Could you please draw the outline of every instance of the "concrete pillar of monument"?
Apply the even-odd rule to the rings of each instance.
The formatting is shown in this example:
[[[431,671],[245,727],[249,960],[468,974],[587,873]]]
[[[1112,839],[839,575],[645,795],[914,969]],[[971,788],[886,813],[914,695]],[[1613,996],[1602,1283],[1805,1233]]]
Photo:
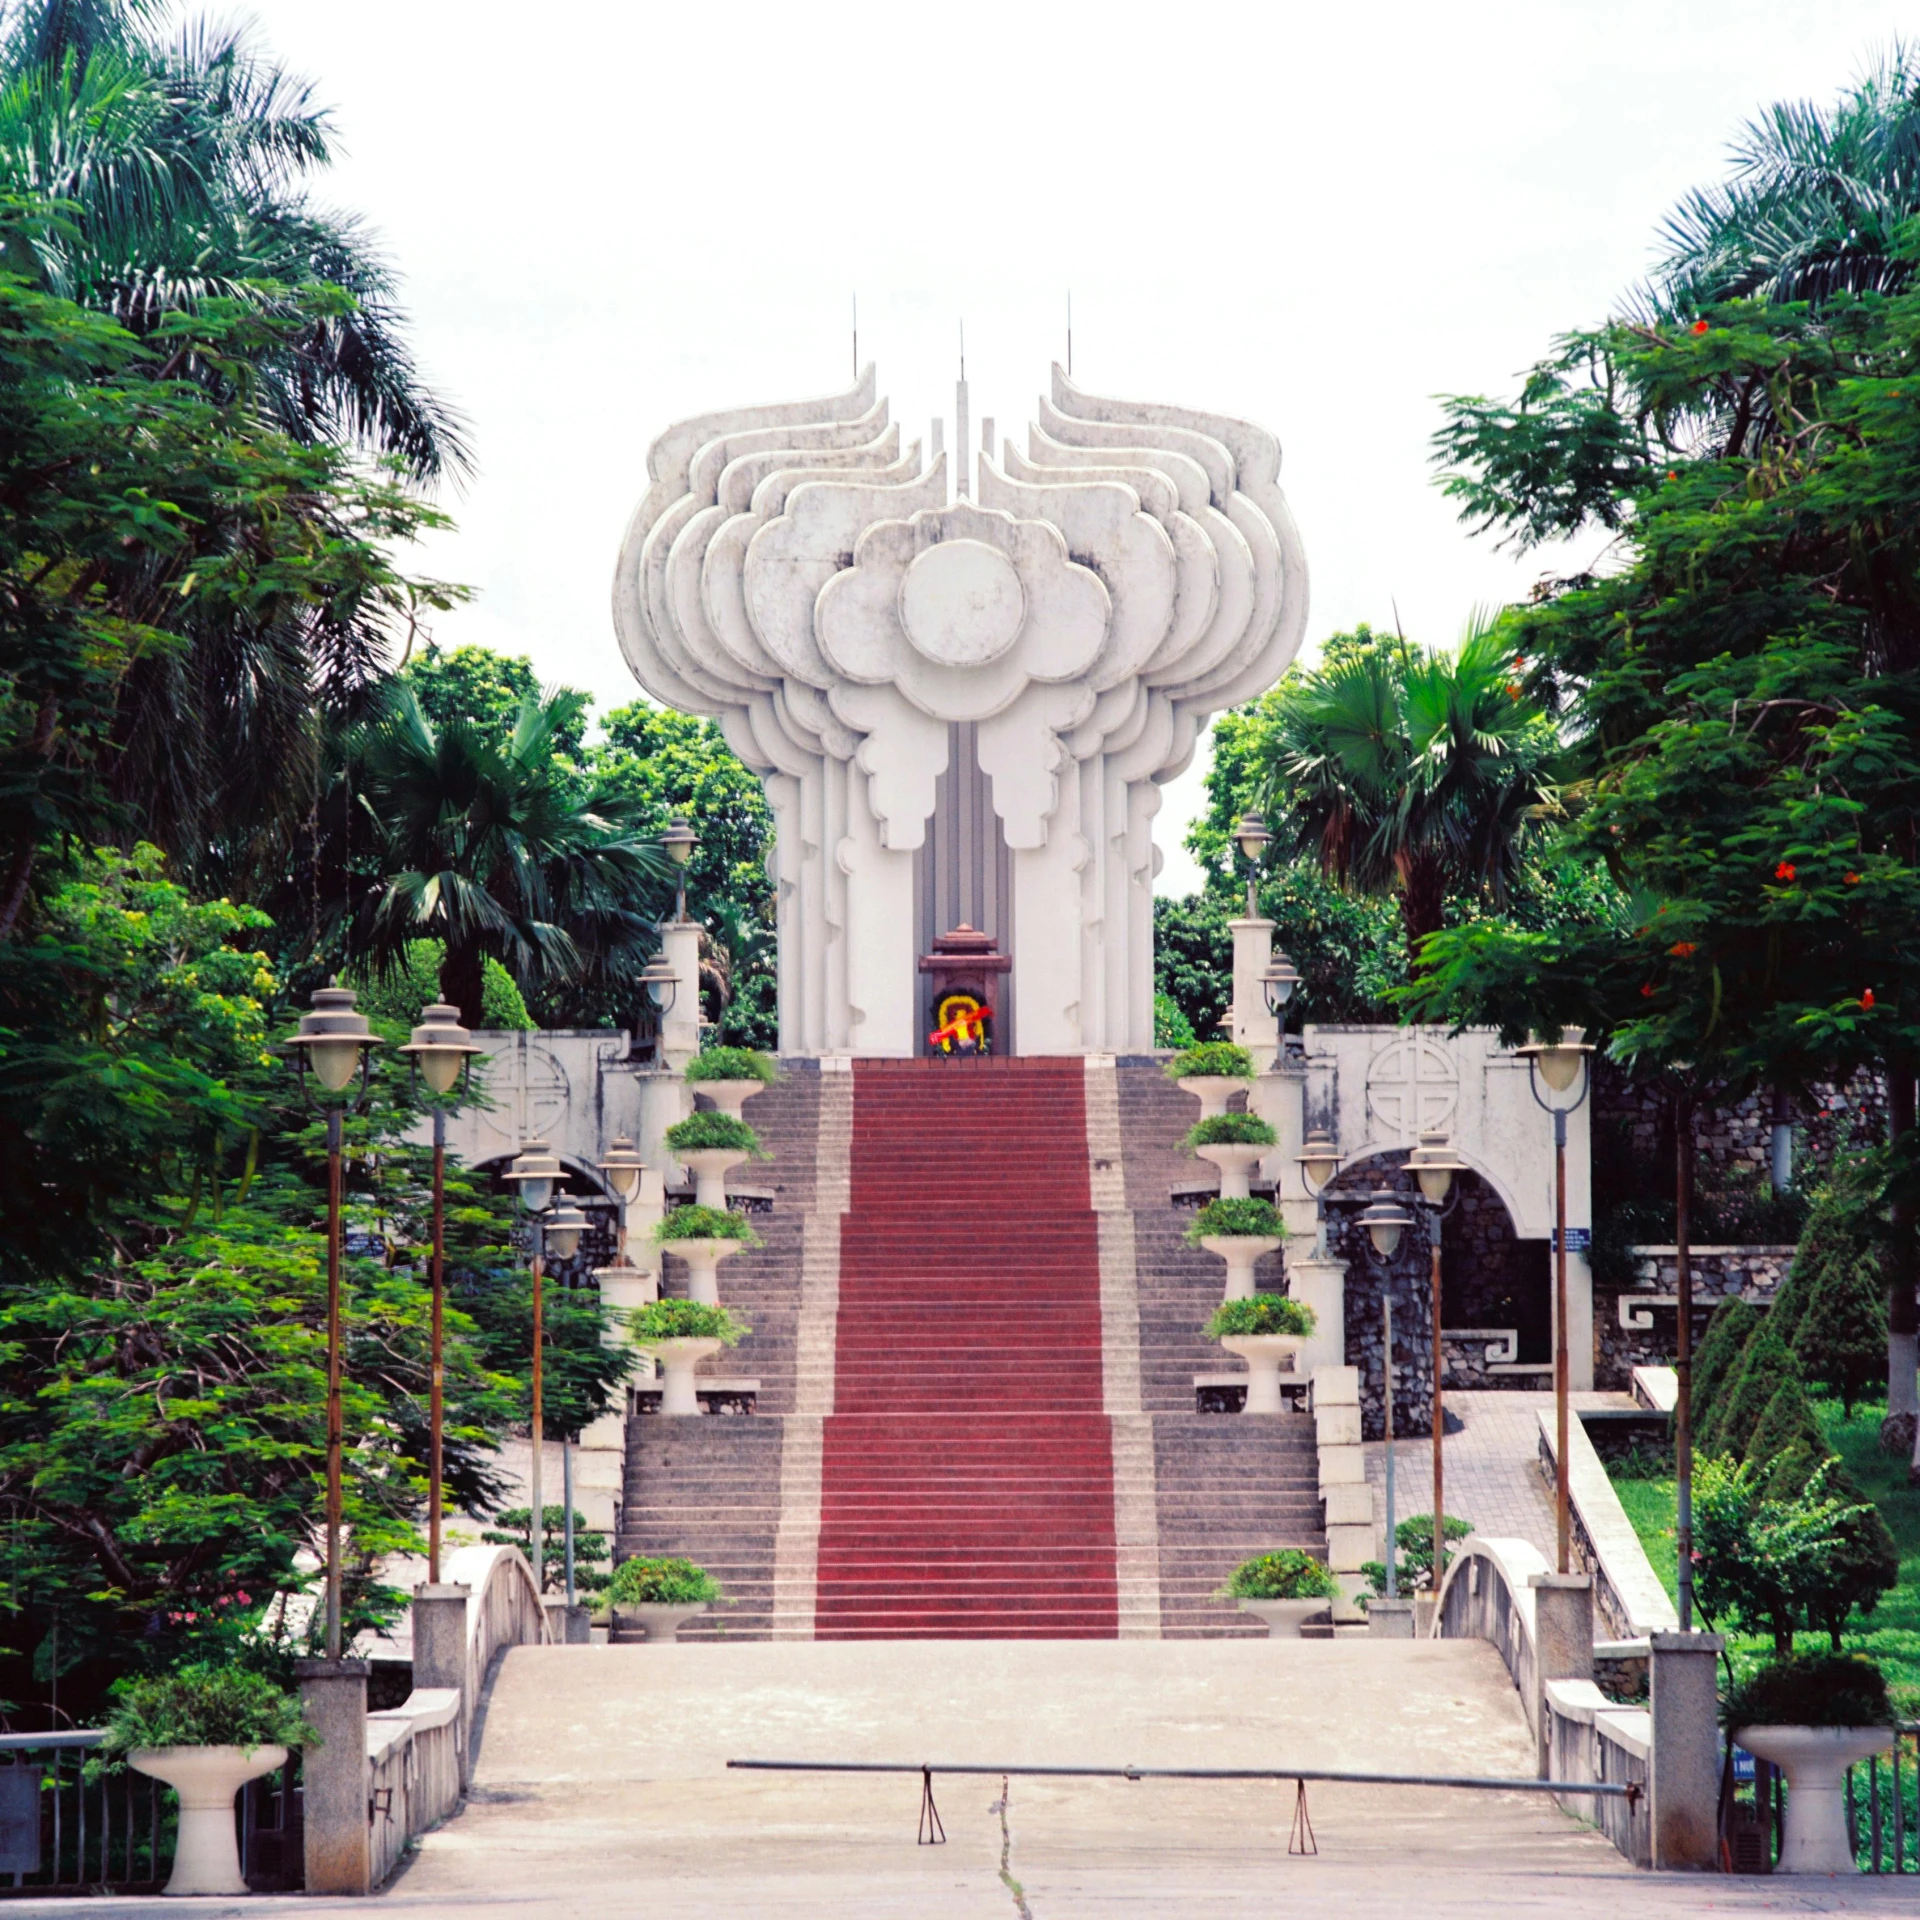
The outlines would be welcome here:
[[[1537,1573],[1527,1579],[1535,1598],[1535,1643],[1537,1692],[1533,1704],[1540,1778],[1550,1778],[1548,1716],[1544,1701],[1544,1684],[1554,1680],[1593,1680],[1593,1609],[1592,1578],[1587,1574]]]
[[[1252,1053],[1256,1073],[1264,1074],[1271,1066],[1280,1046],[1278,1018],[1267,1009],[1262,977],[1271,963],[1273,922],[1263,918],[1239,918],[1228,923],[1233,935],[1232,1003],[1230,1012],[1232,1039]]]
[[[1650,1773],[1653,1865],[1655,1869],[1713,1871],[1719,1866],[1718,1799],[1721,1767],[1718,1737],[1716,1663],[1725,1643],[1721,1636],[1703,1633],[1650,1635]]]
[[[698,1050],[701,1009],[699,986],[699,924],[691,922],[666,922],[661,928],[662,954],[674,972],[678,984],[673,1003],[662,1019],[662,1054],[673,1071],[681,1071]]]
[[[359,1659],[296,1661],[302,1711],[319,1736],[319,1743],[302,1750],[305,1886],[307,1893],[358,1896],[370,1893],[371,1861],[368,1811],[367,1688],[370,1663]]]

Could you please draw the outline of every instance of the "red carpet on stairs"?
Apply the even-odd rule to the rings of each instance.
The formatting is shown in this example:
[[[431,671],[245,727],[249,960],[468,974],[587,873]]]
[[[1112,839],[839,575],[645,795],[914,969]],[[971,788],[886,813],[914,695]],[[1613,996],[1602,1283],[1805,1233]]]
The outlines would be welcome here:
[[[824,1424],[815,1635],[820,1638],[1113,1638],[1117,1621],[1112,1449],[1103,1391],[1097,1230],[1089,1195],[1083,1063],[1076,1059],[1028,1058],[977,1062],[879,1061],[855,1063],[850,1208],[842,1223],[834,1412]]]

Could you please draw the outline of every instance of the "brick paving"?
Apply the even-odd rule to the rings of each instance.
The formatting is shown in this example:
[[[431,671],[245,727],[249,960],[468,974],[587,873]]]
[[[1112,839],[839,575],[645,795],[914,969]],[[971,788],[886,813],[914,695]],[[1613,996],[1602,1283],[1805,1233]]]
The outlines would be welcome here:
[[[1538,1468],[1538,1414],[1554,1405],[1551,1392],[1490,1390],[1449,1392],[1446,1407],[1463,1422],[1461,1431],[1447,1434],[1443,1444],[1446,1510],[1486,1535],[1527,1540],[1551,1561],[1555,1550],[1553,1501]],[[1425,1436],[1396,1441],[1396,1510],[1399,1517],[1431,1511],[1431,1443]],[[1384,1540],[1386,1445],[1373,1442],[1366,1447],[1368,1477],[1373,1489],[1375,1524]],[[1632,1396],[1608,1392],[1574,1393],[1571,1403],[1576,1410],[1630,1405]]]

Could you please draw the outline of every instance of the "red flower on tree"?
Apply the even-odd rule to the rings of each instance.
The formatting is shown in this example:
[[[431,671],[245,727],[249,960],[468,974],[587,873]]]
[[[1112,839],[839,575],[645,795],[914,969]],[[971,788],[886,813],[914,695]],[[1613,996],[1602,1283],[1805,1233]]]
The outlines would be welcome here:
[[[1640,990],[1642,998],[1652,998],[1655,994],[1655,987],[1650,983],[1645,983]]]
[[[1781,861],[1775,869],[1775,879],[1790,882],[1796,878],[1797,867],[1791,861]]]
[[[1709,323],[1703,318],[1694,323],[1692,331],[1695,335],[1704,334],[1710,330]]]
[[[1669,950],[1672,955],[1683,958],[1690,957],[1698,951],[1697,943],[1682,941],[1674,944]]]
[[[1875,1006],[1875,996],[1872,988],[1867,988],[1862,994],[1860,1003],[1863,1009],[1870,1010]]]
[[[1844,883],[1850,886],[1859,884],[1861,880],[1860,874],[1854,871],[1847,871],[1843,877]]]

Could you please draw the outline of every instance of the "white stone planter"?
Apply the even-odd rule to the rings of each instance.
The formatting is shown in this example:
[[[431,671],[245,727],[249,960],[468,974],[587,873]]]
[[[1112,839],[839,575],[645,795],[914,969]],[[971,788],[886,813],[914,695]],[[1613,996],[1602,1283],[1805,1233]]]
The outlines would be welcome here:
[[[648,1341],[643,1349],[658,1358],[664,1376],[661,1411],[665,1415],[699,1416],[701,1411],[695,1387],[695,1368],[699,1362],[723,1348],[724,1342],[715,1337],[674,1337]]]
[[[616,1632],[623,1637],[629,1629],[637,1629],[647,1643],[676,1642],[681,1626],[707,1611],[707,1603],[680,1603],[641,1602],[622,1604],[609,1610]]]
[[[1284,1360],[1290,1366],[1304,1343],[1303,1335],[1223,1335],[1219,1344],[1246,1360],[1249,1370],[1244,1411],[1249,1414],[1282,1412],[1284,1406],[1280,1389],[1280,1367]]]
[[[733,1080],[712,1080],[693,1082],[693,1091],[712,1100],[715,1109],[737,1119],[741,1119],[745,1101],[764,1091],[766,1085],[758,1079],[749,1078]]]
[[[1252,1171],[1266,1155],[1277,1150],[1273,1147],[1250,1144],[1221,1143],[1198,1146],[1195,1150],[1198,1157],[1208,1160],[1220,1169],[1220,1198],[1250,1198],[1250,1179]]]
[[[1263,1235],[1203,1235],[1200,1242],[1203,1249],[1220,1257],[1226,1262],[1227,1274],[1223,1299],[1252,1298],[1256,1294],[1255,1265],[1260,1257],[1280,1247],[1283,1243],[1279,1237]]]
[[[1235,1092],[1249,1090],[1252,1084],[1251,1080],[1233,1076],[1189,1076],[1176,1082],[1181,1089],[1200,1100],[1202,1120],[1225,1113],[1230,1098]]]
[[[750,1159],[747,1150],[734,1148],[708,1148],[688,1151],[676,1155],[680,1162],[695,1178],[696,1204],[725,1212],[727,1205],[724,1177],[727,1170]]]
[[[742,1250],[744,1243],[736,1240],[704,1239],[664,1240],[659,1243],[662,1252],[671,1254],[685,1262],[689,1270],[688,1299],[710,1305],[718,1305],[717,1266],[724,1259]]]
[[[1271,1638],[1300,1638],[1302,1624],[1318,1615],[1327,1614],[1334,1603],[1330,1598],[1270,1599],[1243,1597],[1239,1603],[1241,1608],[1265,1621]]]
[[[288,1749],[277,1744],[248,1748],[232,1745],[135,1749],[126,1756],[131,1766],[174,1787],[180,1800],[174,1868],[164,1891],[169,1895],[240,1895],[248,1892],[239,1861],[234,1813],[235,1795],[247,1781],[278,1769],[287,1759]]]
[[[1850,1764],[1890,1749],[1895,1735],[1889,1728],[1835,1728],[1792,1725],[1757,1725],[1744,1728],[1736,1735],[1737,1745],[1781,1767],[1788,1779],[1782,1852],[1776,1870],[1782,1873],[1853,1874],[1857,1868],[1847,1832],[1844,1798],[1845,1772]]]

